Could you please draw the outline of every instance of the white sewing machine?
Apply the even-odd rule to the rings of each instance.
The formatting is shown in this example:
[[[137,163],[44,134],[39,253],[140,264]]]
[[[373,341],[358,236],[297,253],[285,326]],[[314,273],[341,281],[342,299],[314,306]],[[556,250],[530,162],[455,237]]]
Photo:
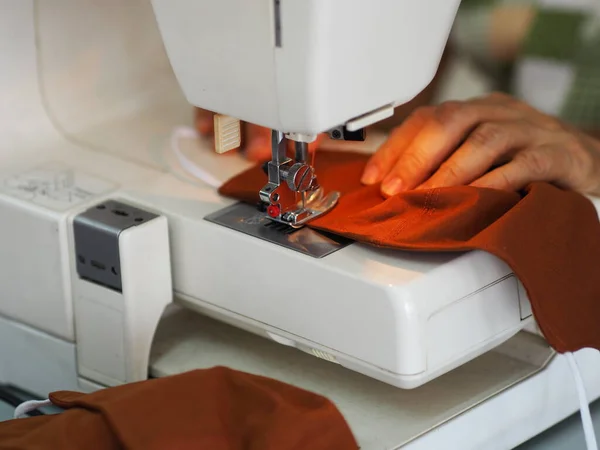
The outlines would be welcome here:
[[[336,139],[361,140],[364,127],[393,115],[393,108],[410,100],[429,84],[435,74],[460,1],[437,0],[426,2],[399,1],[295,0],[210,2],[153,0],[154,11],[174,71],[188,101],[196,106],[273,129],[272,157],[260,196],[265,208],[265,220],[253,220],[262,213],[247,205],[205,209],[198,204],[204,218],[188,236],[184,253],[174,252],[174,272],[193,267],[197,275],[181,279],[186,288],[176,286],[191,307],[255,331],[281,343],[298,348],[386,382],[405,388],[415,387],[475,357],[509,339],[528,323],[531,313],[525,296],[507,266],[486,254],[474,253],[460,257],[411,255],[374,250],[303,229],[290,234],[268,226],[272,220],[296,227],[336,206],[337,192],[321,192],[305,146],[325,131]],[[279,193],[291,190],[304,196],[299,204],[282,204]],[[286,158],[286,138],[295,141],[296,159]],[[211,259],[199,258],[210,248]]]
[[[384,0],[372,2],[339,0],[272,0],[252,1],[234,0],[219,2],[154,0],[153,4],[159,26],[173,69],[187,99],[193,105],[235,118],[236,122],[227,121],[223,127],[217,126],[216,142],[230,142],[224,150],[237,147],[234,137],[239,136],[239,119],[273,129],[272,157],[260,197],[271,220],[298,227],[335,206],[339,194],[320,192],[315,174],[308,160],[307,144],[326,131],[334,139],[363,140],[365,127],[393,115],[394,108],[409,101],[429,84],[437,70],[460,0],[435,0],[420,3]],[[282,203],[281,190],[291,190],[304,196],[300,205]],[[295,158],[291,161],[286,155],[286,139],[295,140]]]
[[[362,139],[362,128],[391,115],[394,106],[410,100],[433,79],[459,0],[375,0],[152,0],[103,0],[3,0],[0,21],[0,161],[0,380],[42,394],[55,389],[92,389],[143,379],[151,372],[164,375],[165,343],[153,340],[171,302],[309,354],[346,368],[348,378],[357,372],[400,388],[416,388],[494,349],[528,363],[525,371],[470,399],[479,402],[545,366],[551,353],[537,335],[525,291],[504,263],[482,251],[462,254],[416,254],[379,250],[300,228],[290,234],[267,225],[273,220],[296,226],[335,205],[335,193],[320,193],[306,158],[306,144],[323,131],[335,138]],[[288,188],[304,194],[305,210],[283,204],[275,215],[217,196],[215,186],[250,166],[238,154],[216,155],[209,140],[172,133],[193,120],[191,104],[274,129],[273,157],[261,196],[268,207],[278,204],[271,192]],[[532,346],[501,345],[527,327]],[[286,139],[296,140],[296,161],[288,161],[280,151]],[[180,358],[191,362],[204,351],[198,345]],[[369,137],[357,150],[372,151],[378,140]],[[309,173],[310,184],[295,183],[294,175]]]
[[[321,193],[310,175],[305,191],[288,180],[309,166],[304,146],[321,132],[360,137],[362,128],[392,114],[393,108],[417,95],[434,77],[459,2],[446,0],[353,2],[345,0],[215,1],[153,0],[154,12],[176,77],[189,103],[274,129],[273,156],[262,193],[269,213],[219,197],[212,187],[196,179],[193,186],[177,180],[177,161],[170,167],[148,167],[148,144],[135,126],[151,126],[140,118],[127,125],[127,103],[143,88],[151,103],[154,86],[115,86],[121,71],[135,70],[152,79],[168,69],[168,65],[144,67],[141,59],[161,50],[158,33],[143,47],[128,49],[133,37],[114,35],[110,50],[93,39],[109,38],[99,24],[88,22],[86,35],[77,40],[79,24],[55,17],[43,1],[35,4],[38,82],[51,120],[69,141],[81,143],[82,150],[66,156],[47,150],[28,158],[22,151],[4,158],[2,193],[2,249],[2,287],[10,293],[0,305],[0,313],[76,344],[79,376],[108,386],[145,377],[153,334],[166,304],[171,301],[171,272],[178,303],[399,387],[414,388],[498,346],[532,322],[526,295],[506,264],[481,251],[460,255],[423,255],[378,250],[302,228],[291,234],[269,226],[272,219],[296,226],[335,205],[335,193]],[[194,157],[204,170],[223,181],[241,169],[240,161],[199,150]],[[268,217],[279,189],[301,190],[306,197],[304,210],[286,204],[272,217]],[[165,133],[171,126],[189,122],[189,107],[168,118],[169,109],[155,110],[146,109]],[[143,256],[137,246],[128,263],[124,238],[153,226]],[[123,96],[121,116],[110,117],[128,143],[104,127],[116,95]],[[89,1],[71,14],[95,23],[92,14],[109,14]],[[290,162],[281,151],[287,137],[297,141],[297,159]],[[117,54],[103,53],[121,48],[132,60],[120,68]],[[97,144],[88,146],[81,134],[95,128]],[[52,10],[75,8],[71,2],[60,0]],[[14,262],[22,254],[32,255],[24,263]],[[109,227],[113,241],[102,233]],[[136,213],[145,225],[133,222]],[[108,157],[110,169],[100,166]],[[113,302],[129,305],[119,310]],[[106,200],[125,203],[117,207]]]

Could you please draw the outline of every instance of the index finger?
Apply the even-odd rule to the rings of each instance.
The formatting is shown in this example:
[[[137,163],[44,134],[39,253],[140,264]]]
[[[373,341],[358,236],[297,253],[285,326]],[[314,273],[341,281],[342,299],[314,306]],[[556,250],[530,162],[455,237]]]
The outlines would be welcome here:
[[[402,153],[383,181],[382,188],[384,194],[390,196],[394,195],[401,191],[413,189],[425,181],[464,141],[475,128],[483,123],[490,121],[504,121],[520,117],[522,113],[518,110],[510,108],[502,104],[487,102],[448,102],[439,106],[431,117]]]
[[[369,160],[366,166],[362,177],[361,182],[368,185],[376,184],[382,181],[396,162],[402,153],[427,122],[433,113],[433,107],[422,107],[417,109],[399,126],[392,131],[389,137],[386,141],[375,153]]]

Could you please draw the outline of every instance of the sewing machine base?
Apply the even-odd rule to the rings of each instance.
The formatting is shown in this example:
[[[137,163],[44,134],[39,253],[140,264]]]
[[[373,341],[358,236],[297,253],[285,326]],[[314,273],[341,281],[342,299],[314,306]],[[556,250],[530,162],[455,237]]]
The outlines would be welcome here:
[[[256,208],[244,203],[238,203],[222,209],[205,217],[205,220],[284,247],[315,258],[321,258],[331,254],[349,245],[352,241],[342,237],[321,233],[306,227],[300,228],[293,228],[287,225],[270,220]]]
[[[460,448],[466,450],[477,450],[483,448],[512,448],[557,423],[577,410],[577,400],[574,391],[563,387],[572,377],[563,358],[551,358],[551,350],[539,339],[527,333],[520,333],[500,347],[416,390],[401,390],[262,338],[174,306],[164,314],[157,332],[152,351],[149,372],[152,377],[168,376],[188,370],[224,365],[248,372],[267,376],[325,395],[334,402],[347,420],[361,447],[366,450],[379,449],[426,450],[434,448]],[[91,392],[105,387],[77,375],[76,345],[0,316],[0,369],[0,381],[14,385],[31,393],[36,398],[45,398],[49,392],[62,389]],[[600,356],[592,350],[577,353],[578,364],[584,372],[589,398],[596,399],[599,395]],[[519,408],[510,407],[519,403]]]

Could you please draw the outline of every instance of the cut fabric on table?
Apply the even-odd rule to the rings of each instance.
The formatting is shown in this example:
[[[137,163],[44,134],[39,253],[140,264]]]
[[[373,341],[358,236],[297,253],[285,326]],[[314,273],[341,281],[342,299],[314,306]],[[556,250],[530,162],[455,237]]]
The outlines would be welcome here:
[[[49,396],[53,404],[66,410],[59,414],[0,422],[0,449],[80,450],[84,449],[107,450],[162,450],[166,449],[257,450],[357,450],[358,446],[344,418],[332,402],[320,396],[278,381],[221,367],[202,370],[105,389],[89,394],[70,392],[55,392]]]
[[[339,204],[329,213],[312,221],[308,226],[377,246],[405,250],[431,252],[459,252],[478,249],[492,254],[506,262],[523,284],[528,294],[534,315],[543,334],[552,347],[562,353],[588,347],[600,349],[600,225],[597,212],[590,200],[575,192],[565,191],[546,183],[532,183],[522,195],[510,192],[464,186],[407,192],[385,199],[381,196],[379,186],[364,186],[359,181],[369,155],[349,152],[318,151],[315,165],[320,184],[328,191],[338,189],[342,194]],[[265,175],[260,167],[255,167],[233,178],[218,190],[223,195],[253,204],[258,203],[258,192],[265,182]]]

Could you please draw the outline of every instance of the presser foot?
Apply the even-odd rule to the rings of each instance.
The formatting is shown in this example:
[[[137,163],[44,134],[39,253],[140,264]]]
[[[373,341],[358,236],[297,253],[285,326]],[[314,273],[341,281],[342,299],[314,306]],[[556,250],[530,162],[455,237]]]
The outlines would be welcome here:
[[[310,221],[328,212],[335,207],[340,197],[340,193],[336,191],[329,192],[326,196],[321,189],[317,189],[304,194],[304,199],[297,203],[295,208],[288,208],[285,212],[276,215],[271,213],[272,209],[267,207],[268,217],[273,221],[285,224],[293,228],[300,228]]]
[[[259,198],[266,211],[266,217],[272,221],[284,224],[293,228],[299,228],[308,222],[330,211],[337,203],[340,197],[340,192],[331,192],[325,195],[317,180],[314,167],[308,161],[309,154],[307,141],[295,141],[295,160],[290,159],[286,154],[287,140],[283,132],[272,130],[272,160],[263,165],[263,170],[268,177],[268,182],[259,192]]]

